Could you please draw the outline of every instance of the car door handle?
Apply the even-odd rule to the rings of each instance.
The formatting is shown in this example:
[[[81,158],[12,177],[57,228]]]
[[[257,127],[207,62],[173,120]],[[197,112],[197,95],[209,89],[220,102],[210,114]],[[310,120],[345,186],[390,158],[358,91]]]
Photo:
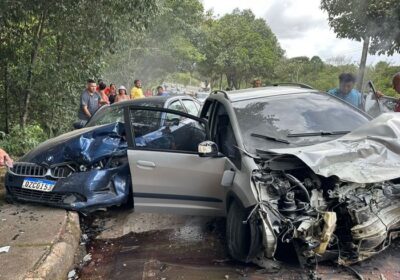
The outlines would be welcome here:
[[[154,162],[139,160],[137,161],[137,165],[138,167],[151,168],[155,168],[156,166]]]

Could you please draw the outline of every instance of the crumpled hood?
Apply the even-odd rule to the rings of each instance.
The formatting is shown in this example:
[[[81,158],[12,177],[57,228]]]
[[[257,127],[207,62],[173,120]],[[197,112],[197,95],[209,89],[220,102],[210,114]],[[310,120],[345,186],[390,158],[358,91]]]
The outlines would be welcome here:
[[[125,128],[123,123],[113,123],[106,125],[84,128],[66,133],[54,138],[48,140],[42,143],[21,158],[19,161],[24,162],[31,162],[40,164],[45,163],[50,165],[52,164],[73,161],[77,163],[92,163],[102,159],[107,156],[118,151],[123,151],[127,149],[127,143],[124,137],[125,133]]]
[[[327,177],[331,176],[335,176],[344,181],[359,183],[372,183],[395,179],[400,177],[400,113],[384,113],[367,124],[341,137],[331,141],[310,146],[293,148],[274,149],[268,150],[274,153],[293,155],[300,159],[317,174]]]

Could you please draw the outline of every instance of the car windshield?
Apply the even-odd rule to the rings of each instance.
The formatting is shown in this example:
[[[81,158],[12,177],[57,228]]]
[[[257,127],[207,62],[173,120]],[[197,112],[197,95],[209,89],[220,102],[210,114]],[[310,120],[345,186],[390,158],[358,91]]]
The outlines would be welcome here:
[[[107,124],[118,122],[124,122],[124,115],[123,111],[124,111],[123,107],[119,106],[108,106],[100,108],[100,110],[96,112],[86,125],[86,127],[88,127]]]
[[[303,146],[326,141],[331,140],[357,128],[369,121],[368,117],[357,110],[335,98],[323,93],[298,93],[300,94],[284,95],[232,102],[234,107],[246,150],[256,154],[257,149],[262,150],[267,150],[273,148],[277,148],[297,146]]]

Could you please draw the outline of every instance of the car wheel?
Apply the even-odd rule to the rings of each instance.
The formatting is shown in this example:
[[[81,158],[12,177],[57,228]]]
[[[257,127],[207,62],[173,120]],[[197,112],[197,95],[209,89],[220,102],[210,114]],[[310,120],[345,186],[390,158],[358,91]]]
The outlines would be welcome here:
[[[247,217],[247,212],[237,201],[233,201],[230,206],[228,212],[226,224],[226,236],[228,251],[231,257],[236,260],[242,262],[248,262],[248,256],[250,248],[251,240],[251,235],[250,228],[249,224],[244,224],[243,222]]]

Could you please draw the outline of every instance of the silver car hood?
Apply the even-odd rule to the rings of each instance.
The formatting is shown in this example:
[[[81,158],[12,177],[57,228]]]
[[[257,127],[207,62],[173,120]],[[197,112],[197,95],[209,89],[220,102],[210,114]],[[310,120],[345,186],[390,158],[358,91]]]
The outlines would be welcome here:
[[[359,183],[373,183],[400,178],[400,113],[392,113],[384,113],[367,124],[341,137],[331,141],[310,146],[294,148],[274,149],[269,150],[275,153],[293,155],[300,159],[317,174],[327,177],[332,176],[336,176],[343,181]]]

